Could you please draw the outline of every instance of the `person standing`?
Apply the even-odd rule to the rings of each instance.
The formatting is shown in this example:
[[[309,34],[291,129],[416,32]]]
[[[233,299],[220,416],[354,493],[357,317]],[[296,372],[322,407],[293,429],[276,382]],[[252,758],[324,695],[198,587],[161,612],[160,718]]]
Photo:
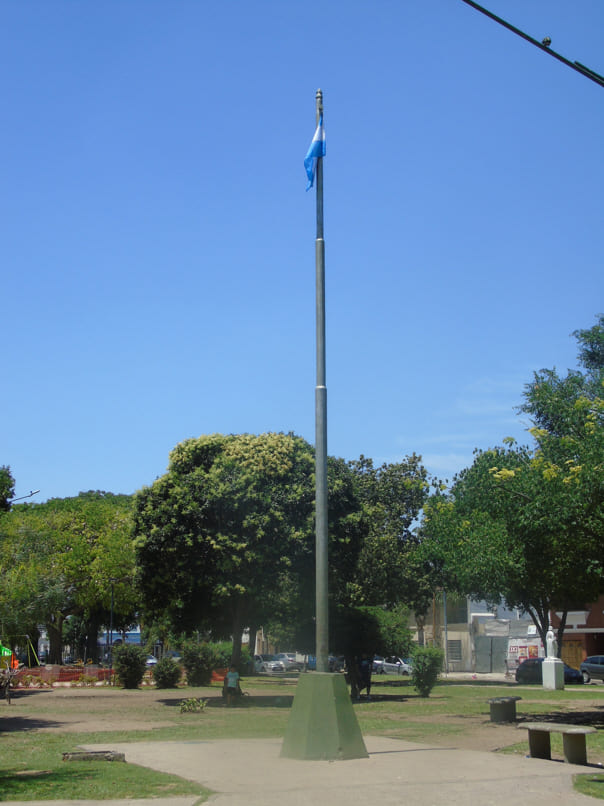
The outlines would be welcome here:
[[[367,700],[371,701],[371,679],[373,663],[373,657],[366,654],[363,654],[360,659],[358,665],[359,687],[359,695],[361,690],[365,689],[366,691]]]
[[[240,676],[235,665],[231,665],[225,677],[225,685],[227,706],[231,706],[233,703],[235,698],[239,692],[239,684]]]

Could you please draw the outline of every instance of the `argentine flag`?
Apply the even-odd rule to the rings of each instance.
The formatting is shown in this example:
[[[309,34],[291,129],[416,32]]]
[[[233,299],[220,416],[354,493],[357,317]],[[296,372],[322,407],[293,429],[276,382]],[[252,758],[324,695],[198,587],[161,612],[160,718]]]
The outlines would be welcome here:
[[[304,164],[308,179],[306,191],[313,187],[316,170],[317,160],[322,157],[324,157],[326,152],[325,135],[323,124],[323,116],[321,115],[312,141],[304,160]]]

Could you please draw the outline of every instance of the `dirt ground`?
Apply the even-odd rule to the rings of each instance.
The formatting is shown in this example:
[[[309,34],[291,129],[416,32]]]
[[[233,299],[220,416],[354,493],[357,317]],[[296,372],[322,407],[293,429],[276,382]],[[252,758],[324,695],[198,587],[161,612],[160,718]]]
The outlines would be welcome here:
[[[9,706],[5,701],[0,701],[0,733],[34,729],[41,733],[106,732],[125,730],[146,730],[179,724],[179,703],[190,694],[187,689],[159,690],[152,688],[130,691],[108,687],[84,688],[67,687],[55,687],[51,690],[35,689],[16,691]],[[494,751],[525,740],[527,735],[521,724],[526,721],[533,721],[534,717],[523,713],[523,701],[517,703],[517,722],[513,724],[496,724],[491,722],[488,713],[477,716],[460,714],[444,716],[439,714],[413,717],[414,722],[438,723],[443,729],[442,734],[430,731],[429,743],[472,750]],[[586,687],[581,698],[562,717],[542,715],[538,718],[568,723],[587,724],[604,730],[604,698],[598,688],[594,688],[592,697]],[[290,687],[280,689],[267,687],[266,691],[254,692],[251,700],[260,707],[289,704],[293,693]],[[207,697],[211,709],[223,707],[220,686],[216,685],[201,692],[196,689],[195,696]],[[530,699],[530,689],[516,691],[527,703]],[[591,762],[604,764],[604,758],[594,758],[590,752]],[[464,728],[451,734],[449,727]],[[488,698],[488,689],[485,689],[485,704]],[[362,709],[372,707],[367,703]]]

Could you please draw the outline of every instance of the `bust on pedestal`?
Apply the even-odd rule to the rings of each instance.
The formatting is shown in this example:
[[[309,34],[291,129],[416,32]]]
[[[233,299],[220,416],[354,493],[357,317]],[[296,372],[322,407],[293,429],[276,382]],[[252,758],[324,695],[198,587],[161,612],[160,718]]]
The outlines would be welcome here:
[[[564,665],[561,659],[557,657],[557,644],[551,623],[546,636],[546,651],[547,655],[542,664],[542,676],[543,688],[549,690],[560,690],[564,689]]]

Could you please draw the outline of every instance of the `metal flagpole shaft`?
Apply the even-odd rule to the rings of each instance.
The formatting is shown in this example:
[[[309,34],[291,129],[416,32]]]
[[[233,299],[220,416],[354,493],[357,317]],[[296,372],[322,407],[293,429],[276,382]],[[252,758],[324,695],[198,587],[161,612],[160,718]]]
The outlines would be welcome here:
[[[316,263],[316,348],[315,429],[316,492],[315,510],[316,524],[316,671],[327,672],[329,647],[328,632],[328,496],[327,473],[327,398],[326,375],[325,320],[325,251],[323,221],[323,184],[322,157],[318,157],[316,169],[316,217],[317,221],[315,249]],[[317,125],[323,113],[323,98],[320,88],[316,94],[316,111]]]

